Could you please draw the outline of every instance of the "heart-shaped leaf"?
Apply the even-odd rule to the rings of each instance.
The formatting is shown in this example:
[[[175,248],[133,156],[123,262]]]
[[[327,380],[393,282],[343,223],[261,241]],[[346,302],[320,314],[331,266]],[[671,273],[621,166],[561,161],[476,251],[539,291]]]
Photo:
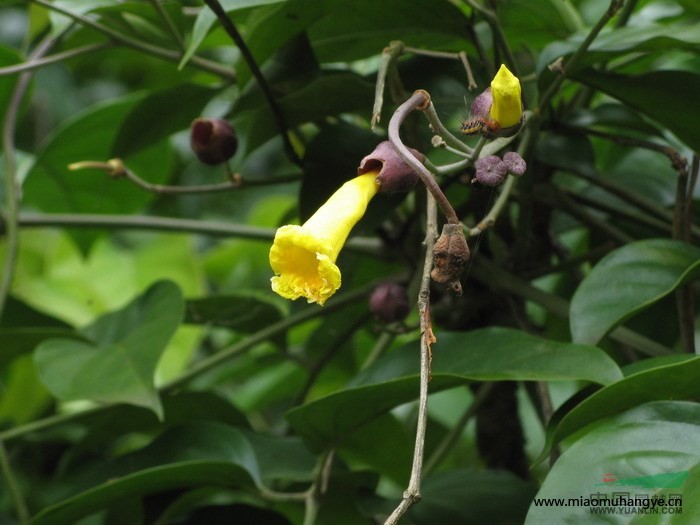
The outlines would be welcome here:
[[[179,288],[169,280],[154,283],[146,292],[118,311],[107,314],[82,331],[88,342],[71,339],[50,339],[40,343],[35,352],[35,360],[41,380],[54,395],[63,400],[88,399],[103,402],[122,402],[150,408],[162,418],[162,407],[153,379],[156,366],[161,355],[181,320],[183,311],[183,299]]]
[[[572,299],[570,313],[570,322],[573,342],[586,344],[595,344],[608,332],[623,321],[658,301],[683,284],[700,276],[700,249],[683,242],[665,239],[651,239],[628,244],[609,254],[598,263],[580,285]]]
[[[577,440],[557,461],[545,480],[530,509],[525,523],[533,525],[545,523],[582,523],[601,524],[654,523],[675,524],[695,522],[698,518],[694,503],[698,495],[698,483],[700,479],[700,450],[697,445],[700,440],[700,407],[697,403],[676,401],[659,401],[642,405],[608,420]],[[630,504],[608,503],[596,504],[590,500],[615,499],[621,497],[641,501]],[[655,499],[659,503],[661,497],[664,503],[658,505],[657,512],[645,512],[644,502]]]

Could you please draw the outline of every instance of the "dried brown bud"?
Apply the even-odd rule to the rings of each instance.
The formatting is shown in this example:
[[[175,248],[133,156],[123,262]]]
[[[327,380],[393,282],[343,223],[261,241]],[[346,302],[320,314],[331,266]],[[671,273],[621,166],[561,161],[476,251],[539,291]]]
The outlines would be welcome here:
[[[383,141],[376,147],[372,153],[363,158],[358,169],[358,175],[379,169],[379,174],[376,179],[380,186],[380,191],[388,193],[405,192],[412,190],[415,186],[419,179],[419,176],[408,163],[404,161],[389,141]],[[419,162],[423,162],[425,158],[423,154],[416,150],[409,148],[409,149]]]
[[[371,294],[369,302],[370,309],[377,319],[384,323],[389,323],[404,320],[410,311],[410,304],[407,290],[402,286],[396,283],[386,282],[378,285]]]
[[[525,172],[527,167],[526,163],[522,157],[518,153],[514,152],[507,152],[503,157],[503,161],[506,167],[508,172],[518,177],[522,176]]]
[[[482,184],[488,186],[497,186],[504,180],[508,172],[506,165],[498,156],[492,155],[481,158],[475,162],[475,166],[476,172],[475,179]]]
[[[190,143],[192,149],[195,153],[200,161],[206,164],[214,166],[225,162],[235,154],[238,143],[236,134],[234,129],[227,121],[220,119],[214,119],[198,118],[193,121],[191,125]]]
[[[461,294],[462,290],[460,279],[461,272],[471,256],[461,225],[448,223],[444,225],[440,236],[434,245],[433,254],[433,263],[434,267],[430,275],[434,281],[445,284],[455,292]]]

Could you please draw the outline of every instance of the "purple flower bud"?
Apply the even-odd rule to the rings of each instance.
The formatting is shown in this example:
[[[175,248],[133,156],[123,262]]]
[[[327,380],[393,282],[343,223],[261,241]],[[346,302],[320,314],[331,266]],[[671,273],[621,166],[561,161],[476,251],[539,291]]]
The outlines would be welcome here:
[[[470,115],[473,119],[479,118],[488,119],[490,114],[490,110],[493,102],[491,91],[491,87],[488,87],[479,95],[474,99],[471,106]]]
[[[475,177],[477,181],[486,186],[498,186],[505,178],[508,171],[505,163],[497,156],[492,155],[481,158],[475,163],[476,173]]]
[[[514,152],[507,152],[503,157],[503,161],[506,167],[508,172],[518,177],[522,176],[525,172],[527,167],[526,163],[522,157],[518,153]]]
[[[191,125],[190,141],[191,147],[201,162],[212,166],[224,163],[234,155],[236,151],[238,143],[236,134],[234,129],[227,121],[220,119],[214,119],[198,118],[193,121]]]
[[[404,161],[389,141],[383,141],[376,147],[372,153],[363,158],[358,169],[358,175],[379,169],[379,173],[376,179],[380,186],[380,191],[387,193],[406,192],[412,190],[415,186],[419,179],[419,175],[412,168],[409,164]],[[409,149],[419,162],[423,162],[425,158],[423,154],[416,150],[409,148]]]
[[[408,294],[405,288],[397,283],[385,282],[377,286],[372,293],[369,302],[370,310],[382,323],[389,323],[404,320],[410,311],[410,306]]]

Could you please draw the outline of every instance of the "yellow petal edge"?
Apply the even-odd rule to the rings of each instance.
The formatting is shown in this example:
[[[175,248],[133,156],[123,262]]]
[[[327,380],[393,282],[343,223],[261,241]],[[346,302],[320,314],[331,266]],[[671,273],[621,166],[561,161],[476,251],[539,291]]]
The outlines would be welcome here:
[[[379,189],[376,179],[378,172],[374,171],[359,176],[345,183],[302,225],[286,225],[278,228],[269,256],[270,264],[275,274],[271,279],[272,290],[283,297],[292,300],[303,297],[310,303],[322,305],[337,291],[341,284],[341,273],[335,262],[351,230],[364,214],[369,202]]]
[[[517,125],[520,121],[522,116],[521,87],[518,78],[511,73],[506,66],[502,64],[491,84],[491,91],[493,100],[490,112],[490,118],[499,124],[501,128],[506,128]]]

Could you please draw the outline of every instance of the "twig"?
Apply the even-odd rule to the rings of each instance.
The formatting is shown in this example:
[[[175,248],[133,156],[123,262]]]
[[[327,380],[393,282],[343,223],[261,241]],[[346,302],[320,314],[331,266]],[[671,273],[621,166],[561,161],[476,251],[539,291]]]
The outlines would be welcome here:
[[[492,31],[495,39],[501,50],[505,53],[509,68],[513,72],[515,76],[519,76],[519,74],[516,61],[508,43],[497,16],[495,12],[484,7],[475,0],[463,0],[476,11],[482,15]]]
[[[6,213],[4,220],[4,227],[6,235],[6,254],[0,282],[0,319],[2,319],[5,305],[10,289],[19,253],[19,226],[18,222],[20,202],[20,190],[16,169],[15,135],[20,106],[28,88],[32,74],[31,70],[21,74],[11,95],[2,130],[3,135],[2,140],[5,159],[5,173]],[[0,437],[0,469],[9,489],[20,523],[24,525],[29,522],[29,513],[26,503],[13,473],[3,439]],[[43,40],[29,56],[29,62],[39,59],[49,51],[63,35],[63,32],[55,37],[49,37]]]
[[[282,139],[287,156],[294,164],[301,165],[301,160],[297,154],[289,138],[287,125],[285,117],[253,55],[235,26],[218,0],[204,0],[204,2],[211,10],[215,14],[223,28],[235,43],[252,74],[256,80],[261,91],[267,102]]]
[[[30,515],[26,503],[17,483],[10,464],[8,454],[2,439],[0,439],[0,470],[6,482],[16,510],[18,520],[20,524],[24,525],[29,523]]]
[[[482,253],[479,257],[475,258],[470,270],[470,276],[492,289],[505,291],[540,305],[548,312],[562,319],[568,319],[570,306],[567,300],[559,296],[544,291],[534,286],[529,282],[497,266],[494,262],[487,259]],[[621,326],[619,326],[609,334],[610,338],[619,342],[633,347],[645,355],[654,356],[668,355],[674,353],[671,349],[633,331]]]
[[[168,12],[164,9],[159,0],[149,0],[161,17],[165,22],[175,42],[182,51],[185,51],[185,44],[183,39]]]
[[[426,222],[426,235],[425,240],[426,250],[418,302],[421,333],[420,386],[417,426],[412,468],[408,486],[403,495],[403,499],[384,523],[384,525],[395,525],[412,505],[421,500],[420,492],[427,420],[427,412],[428,390],[431,373],[431,346],[436,340],[432,330],[432,326],[430,318],[430,292],[431,272],[433,264],[433,247],[438,235],[436,202],[429,191],[427,195]]]
[[[511,192],[517,180],[515,176],[508,176],[504,185],[494,204],[487,214],[478,224],[471,228],[465,227],[465,233],[467,233],[469,237],[474,237],[480,235],[484,231],[495,224],[497,218],[505,206],[509,198]]]
[[[486,398],[488,397],[493,389],[494,383],[484,383],[478,390],[472,402],[464,413],[438,445],[431,456],[426,462],[424,470],[426,474],[434,471],[435,467],[441,463],[449,451],[452,449],[459,439],[469,421],[474,417]]]
[[[15,134],[20,107],[30,83],[32,72],[28,71],[21,74],[11,95],[2,130],[2,142],[5,160],[5,185],[6,211],[4,219],[4,226],[6,241],[6,254],[0,279],[0,320],[2,317],[7,297],[9,293],[18,255],[19,245],[19,228],[18,223],[20,195],[19,182],[17,178],[17,169],[15,145]],[[30,62],[40,58],[49,51],[62,36],[63,33],[53,38],[49,37],[41,42],[28,58]]]
[[[54,63],[61,62],[79,56],[99,51],[113,46],[109,41],[104,43],[92,44],[79,47],[45,57],[36,59],[11,66],[0,67],[0,76],[4,76],[11,75],[27,71],[31,71]]]
[[[318,515],[322,498],[326,493],[328,488],[334,457],[334,451],[331,450],[320,456],[315,470],[314,481],[307,494],[303,525],[314,525]]]
[[[421,179],[435,199],[446,217],[448,222],[452,224],[459,224],[459,220],[454,209],[442,191],[432,175],[421,162],[419,162],[402,142],[400,137],[399,128],[409,113],[417,109],[423,110],[430,106],[430,96],[425,90],[417,90],[408,100],[399,106],[393,115],[389,124],[388,133],[389,139],[394,147],[402,158],[406,162],[418,173]]]
[[[373,131],[380,120],[383,106],[384,94],[388,72],[392,67],[396,59],[404,50],[402,41],[392,41],[382,52],[380,65],[378,69],[375,87],[375,95],[371,120],[371,128]]]
[[[65,227],[88,228],[135,229],[193,233],[217,237],[234,237],[268,241],[274,239],[276,229],[225,222],[206,221],[149,216],[86,214],[44,214],[22,213],[19,217],[18,225],[23,228],[34,227]],[[380,255],[383,250],[381,241],[373,238],[361,237],[353,237],[346,242],[345,248],[368,254]]]
[[[473,149],[453,135],[444,125],[441,121],[431,101],[430,100],[423,110],[423,113],[428,120],[429,123],[433,132],[440,136],[447,145],[458,150],[463,152],[468,155],[472,155]]]
[[[29,0],[48,9],[64,15],[87,27],[89,27],[106,35],[115,42],[147,54],[172,62],[180,63],[182,53],[133,39],[116,31],[113,29],[98,22],[87,16],[73,12],[62,7],[44,0]],[[226,79],[234,81],[236,80],[235,72],[216,63],[194,55],[187,64],[192,67],[209,72]]]
[[[687,221],[688,217],[687,211],[689,204],[692,200],[692,193],[693,189],[690,185],[690,181],[698,176],[695,172],[692,178],[688,172],[687,162],[681,165],[675,166],[678,171],[673,227],[673,238],[680,241],[688,241],[690,236],[690,225]],[[680,340],[684,353],[695,354],[695,328],[694,295],[689,285],[685,285],[675,291],[675,297],[678,314]],[[696,158],[692,169],[696,172],[697,166]]]
[[[565,79],[567,71],[573,70],[576,65],[583,56],[590,45],[607,23],[623,5],[624,0],[611,0],[608,8],[571,57],[559,68],[560,74],[556,76],[548,88],[539,101],[539,106],[534,110],[538,116],[542,114],[543,108],[546,107],[551,99],[558,90]]]
[[[154,184],[144,180],[124,165],[121,159],[115,158],[106,162],[98,161],[81,161],[68,165],[68,169],[72,171],[86,169],[98,169],[106,172],[111,178],[125,178],[141,188],[147,191],[159,194],[174,195],[210,193],[238,190],[243,187],[249,187],[293,182],[300,179],[300,175],[294,174],[259,180],[245,180],[238,174],[229,174],[230,180],[220,183],[200,185],[180,186]]]
[[[365,370],[375,363],[391,345],[396,338],[396,334],[388,331],[381,332],[368,356],[361,366],[361,370]]]

